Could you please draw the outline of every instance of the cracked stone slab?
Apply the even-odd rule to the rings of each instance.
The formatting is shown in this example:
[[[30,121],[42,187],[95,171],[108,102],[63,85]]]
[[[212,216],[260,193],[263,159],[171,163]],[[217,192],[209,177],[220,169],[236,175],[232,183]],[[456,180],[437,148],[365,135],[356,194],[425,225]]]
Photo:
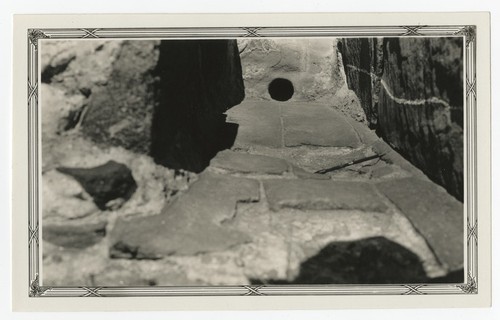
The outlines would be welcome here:
[[[329,147],[358,147],[361,143],[356,132],[353,128],[347,121],[344,116],[337,112],[326,106],[306,103],[292,103],[281,106],[282,114],[284,125],[284,134],[285,146],[290,147],[306,145]]]
[[[351,152],[328,159],[328,162],[323,163],[324,168],[323,166],[322,170],[327,170],[331,168],[342,166],[349,166],[358,161],[364,160],[366,161],[358,162],[362,165],[366,165],[369,166],[374,161],[374,157],[378,155],[373,151],[371,147],[365,147],[360,149],[354,150]]]
[[[385,212],[388,208],[381,198],[376,192],[373,186],[367,183],[361,182],[321,180],[314,180],[310,179],[306,180],[273,180],[264,181],[264,187],[268,202],[273,211],[277,211],[284,208],[291,208],[305,210],[358,210],[376,212]]]
[[[249,242],[251,238],[244,233],[220,224],[224,220],[231,219],[234,215],[237,202],[250,202],[259,200],[259,184],[257,180],[233,177],[204,172],[188,191],[172,203],[164,208],[161,214],[128,220],[122,219],[118,220],[110,235],[112,245],[110,252],[113,257],[137,259],[155,259],[174,254],[185,255],[224,250],[233,246]]]
[[[390,164],[393,164],[398,166],[404,170],[410,173],[415,177],[422,178],[420,179],[428,180],[428,178],[424,175],[422,171],[416,167],[407,160],[393,149],[383,140],[380,139],[371,144],[373,149],[377,154],[381,155],[381,159]]]
[[[297,166],[292,166],[292,171],[294,175],[298,178],[303,179],[309,179],[324,180],[328,180],[331,178],[327,175],[319,174],[311,172],[309,172]]]
[[[403,179],[386,181],[377,184],[378,189],[384,194],[405,214],[415,227],[424,237],[427,241],[440,261],[442,263],[451,270],[457,270],[463,267],[464,261],[463,249],[464,224],[463,219],[464,215],[463,208],[463,204],[450,195],[442,188],[431,182],[415,178],[405,178]]]
[[[230,109],[226,112],[227,116],[227,122],[236,123],[239,125],[234,147],[243,147],[262,146],[274,148],[282,148],[282,133],[280,113],[278,103],[270,101],[245,101],[240,104]]]
[[[267,174],[280,175],[288,171],[288,164],[285,160],[262,155],[258,155],[236,152],[225,150],[218,153],[210,162],[210,166],[234,172],[245,173],[252,173]]]

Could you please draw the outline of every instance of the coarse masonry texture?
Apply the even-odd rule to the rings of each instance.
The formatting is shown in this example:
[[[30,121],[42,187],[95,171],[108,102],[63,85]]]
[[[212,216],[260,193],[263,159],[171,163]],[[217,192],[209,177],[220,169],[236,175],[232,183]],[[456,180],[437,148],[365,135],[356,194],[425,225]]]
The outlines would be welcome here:
[[[347,248],[361,248],[366,245],[377,247],[369,250],[391,250],[390,254],[378,260],[377,264],[399,265],[409,269],[394,270],[398,280],[423,281],[463,268],[463,205],[393,151],[370,130],[360,131],[343,116],[323,106],[305,103],[289,105],[285,103],[247,101],[228,111],[229,120],[240,126],[233,149],[219,152],[211,161],[210,165],[189,188],[159,214],[140,218],[119,218],[110,235],[109,248],[111,257],[134,261],[166,261],[177,266],[175,270],[186,276],[185,283],[194,283],[192,267],[185,264],[187,258],[195,266],[202,256],[219,265],[220,272],[225,272],[225,276],[205,269],[194,272],[203,283],[213,283],[215,277],[224,284],[233,284],[245,277],[250,281],[305,283],[304,275],[319,268],[326,268],[326,279],[331,276],[330,281],[342,282],[342,271],[335,271],[336,258],[351,259]],[[332,163],[337,164],[375,155],[380,158],[344,167],[330,174],[317,174],[302,167],[303,158],[297,158],[294,150],[298,148],[310,148],[311,153],[328,150],[339,155]],[[286,137],[291,121],[281,121],[289,117],[308,119],[301,129],[316,139],[329,142],[324,146],[310,145],[291,147],[276,137]],[[335,139],[330,138],[334,129],[329,129],[325,118],[329,119],[329,125],[345,128],[346,133]],[[390,275],[376,271],[368,277],[388,283],[392,282]],[[322,252],[336,252],[340,250],[340,255],[323,259]],[[309,281],[327,281],[322,275]],[[269,130],[258,130],[264,122]],[[358,275],[346,275],[347,279],[358,278]],[[353,240],[353,247],[345,243]],[[401,254],[394,248],[403,248]],[[326,261],[332,265],[320,265]]]
[[[349,57],[343,56],[347,81],[358,96],[340,84],[335,49],[328,39],[314,39],[305,50],[295,41],[282,40],[283,47],[273,45],[273,40],[250,40],[239,56],[236,41],[91,41],[83,43],[41,44],[42,65],[41,105],[42,109],[43,239],[43,284],[49,286],[110,286],[235,285],[265,283],[419,283],[433,281],[463,267],[463,205],[434,183],[365,125],[363,121],[385,123],[382,134],[398,150],[419,142],[411,151],[427,159],[440,155],[435,148],[454,151],[444,155],[460,168],[456,140],[447,140],[446,133],[460,138],[460,110],[453,108],[449,119],[446,109],[435,105],[402,107],[402,101],[420,99],[421,86],[410,87],[401,80],[433,75],[415,62],[411,46],[398,46],[397,39],[386,42],[388,64],[362,71],[372,61],[357,61],[357,46],[352,46]],[[295,94],[288,102],[267,101],[267,84],[275,77],[284,77],[294,82]],[[438,71],[441,80],[426,82],[425,93],[456,105],[447,84]],[[446,46],[419,46],[418,54],[441,48],[449,48],[449,58],[456,52]],[[442,67],[452,69],[461,63],[443,59]],[[431,143],[436,133],[439,141],[450,141],[450,147]],[[381,58],[382,46],[377,46],[372,57]],[[411,59],[399,66],[397,62],[400,55]],[[380,78],[392,91],[384,92]],[[434,52],[433,57],[442,57],[447,52]],[[370,108],[384,102],[385,109]],[[252,60],[270,63],[257,66]],[[157,79],[156,65],[163,71]],[[353,107],[359,97],[362,106]],[[453,130],[446,129],[450,118]],[[429,175],[428,167],[419,166]]]

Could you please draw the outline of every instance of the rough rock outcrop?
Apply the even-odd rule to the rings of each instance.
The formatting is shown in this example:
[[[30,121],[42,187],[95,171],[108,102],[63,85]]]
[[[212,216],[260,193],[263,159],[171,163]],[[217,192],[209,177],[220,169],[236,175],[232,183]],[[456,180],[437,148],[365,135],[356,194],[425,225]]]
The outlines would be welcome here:
[[[155,85],[158,80],[155,75],[155,69],[158,62],[159,52],[159,41],[124,41],[117,51],[108,77],[91,88],[87,109],[82,117],[82,132],[94,141],[101,144],[120,146],[139,153],[149,153],[150,149],[152,116],[157,99],[155,91]]]
[[[463,59],[461,38],[359,38],[342,40],[341,51],[348,85],[358,96],[369,123],[394,148],[427,174],[431,179],[445,187],[449,192],[459,199],[463,200],[463,86],[462,63]]]

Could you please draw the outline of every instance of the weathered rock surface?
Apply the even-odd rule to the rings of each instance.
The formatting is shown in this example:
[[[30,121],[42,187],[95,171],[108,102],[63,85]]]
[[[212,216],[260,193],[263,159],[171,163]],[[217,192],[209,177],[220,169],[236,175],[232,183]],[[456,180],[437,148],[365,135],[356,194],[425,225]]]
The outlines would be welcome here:
[[[170,205],[166,206],[161,214],[143,218],[118,221],[111,234],[113,246],[111,251],[112,257],[123,257],[114,253],[124,247],[126,256],[132,258],[155,258],[175,254],[187,255],[203,252],[219,251],[248,241],[248,237],[243,232],[222,227],[221,223],[234,217],[236,207],[238,202],[259,201],[259,183],[255,180],[240,178],[236,178],[204,172],[191,187],[189,192]],[[209,194],[207,190],[213,191]]]
[[[237,125],[237,135],[234,143],[234,147],[239,148],[248,148],[258,146],[262,146],[274,148],[280,148],[282,145],[282,127],[280,110],[276,102],[268,102],[275,103],[275,108],[266,103],[261,101],[253,101],[245,100],[244,102],[234,107],[227,111],[227,121]]]
[[[42,209],[44,221],[51,220],[70,220],[83,218],[92,215],[100,210],[93,201],[92,198],[76,180],[69,176],[56,171],[57,170],[51,170],[43,174],[42,179]]]
[[[106,229],[107,221],[100,221],[98,222],[83,223],[79,222],[60,224],[46,224],[43,228],[43,238],[44,240],[59,246],[73,248],[83,248],[91,246],[102,240],[106,234]]]
[[[368,123],[372,126],[376,126],[378,119],[378,112],[377,107],[380,84],[377,77],[381,76],[382,72],[381,67],[381,52],[380,42],[373,38],[347,38],[341,40],[338,45],[341,53],[348,86],[355,92],[365,113]]]
[[[316,105],[312,104],[302,105],[298,104],[288,104],[282,107],[283,120],[285,128],[284,136],[285,146],[290,147],[304,145],[338,147],[356,147],[361,144],[354,130],[347,122],[344,118],[331,108],[326,107],[322,105]],[[304,112],[303,108],[308,108],[307,112]]]
[[[324,180],[328,180],[331,178],[330,177],[326,175],[309,172],[305,170],[300,167],[296,166],[292,166],[292,170],[293,174],[299,178],[304,179],[313,179]]]
[[[52,124],[43,134],[43,184],[52,190],[43,190],[43,285],[106,286],[238,285],[254,283],[371,283],[453,281],[441,278],[450,270],[460,270],[464,256],[453,244],[447,249],[436,234],[437,226],[446,223],[447,240],[453,241],[463,235],[456,220],[462,218],[453,204],[458,202],[427,179],[424,175],[362,124],[363,116],[357,116],[356,102],[348,88],[323,95],[323,90],[336,84],[323,82],[327,68],[317,58],[325,54],[313,42],[310,48],[301,48],[296,56],[284,56],[276,66],[286,74],[294,75],[305,91],[297,90],[295,98],[303,101],[248,101],[228,110],[231,105],[242,100],[243,90],[235,41],[172,41],[168,43],[148,42],[119,41],[113,46],[105,41],[99,45],[86,47],[87,57],[69,47],[44,59],[44,89],[52,91],[49,98],[41,92],[42,107],[55,108],[43,122]],[[137,188],[123,204],[112,200],[99,208],[88,191],[73,178],[54,169],[59,168],[93,168],[112,160],[131,168],[123,177],[133,177]],[[359,157],[376,155],[380,157],[323,174],[313,172]],[[398,194],[405,194],[426,203],[421,208],[406,199],[400,199]],[[113,99],[112,93],[136,85],[126,96]],[[111,57],[92,65],[92,57],[105,52]],[[343,103],[339,110],[356,121],[328,108],[336,101]],[[444,221],[435,210],[454,211]],[[323,104],[307,102],[309,94],[317,95]],[[157,163],[171,165],[175,170],[156,164],[149,154],[155,155]],[[436,216],[429,222],[419,220],[430,213]],[[113,120],[112,109],[125,106]],[[85,132],[93,125],[98,126],[94,135]],[[102,114],[96,105],[105,105],[111,102]],[[316,79],[304,75],[304,65]],[[102,212],[111,204],[117,205],[112,211]],[[255,78],[256,88],[266,82]],[[199,176],[182,168],[203,172]],[[96,121],[86,122],[90,112]],[[101,63],[103,72],[94,69]]]
[[[279,180],[270,180],[264,181],[264,189],[271,208],[276,211],[282,208],[290,208],[312,210],[361,210],[379,212],[387,211],[387,207],[376,193],[373,187],[369,184],[361,182],[334,181],[316,180]]]
[[[41,114],[43,126],[42,127],[42,136],[44,140],[43,143],[51,144],[58,135],[76,126],[78,122],[78,116],[81,112],[84,106],[86,99],[83,95],[78,93],[71,95],[64,90],[55,86],[42,83],[40,88],[43,99],[41,105],[42,110]]]
[[[288,171],[288,163],[284,160],[266,156],[241,153],[226,150],[218,153],[211,161],[210,165],[213,167],[227,170],[231,172],[266,174],[280,175]]]
[[[87,108],[82,120],[82,132],[94,141],[101,144],[119,146],[141,153],[149,154],[151,139],[151,126],[154,108],[158,101],[155,87],[158,80],[155,71],[159,57],[159,41],[154,40],[142,41],[124,41],[118,48],[116,54],[113,58],[110,72],[104,80],[93,83],[89,89],[90,95]]]
[[[87,193],[91,195],[95,203],[101,210],[112,209],[119,203],[115,201],[112,203],[113,200],[121,199],[119,206],[121,206],[122,202],[127,201],[137,189],[137,185],[129,168],[123,164],[112,161],[108,161],[107,163],[93,168],[76,168],[60,167],[56,169],[60,172],[72,176],[80,183]]]
[[[332,38],[324,39],[263,39],[237,40],[241,57],[246,97],[252,99],[272,100],[267,89],[271,81],[277,78],[284,78],[292,82],[294,89],[294,94],[289,101],[326,101],[330,99],[341,85],[340,71],[337,64],[336,41]]]
[[[68,95],[81,94],[87,97],[91,94],[94,88],[106,84],[110,75],[113,71],[113,65],[119,54],[124,41],[118,40],[92,40],[88,39],[84,41],[76,40],[69,40],[43,41],[40,45],[42,82],[64,90]]]
[[[428,181],[412,178],[406,178],[404,179],[388,181],[377,184],[377,188],[383,193],[408,217],[415,227],[427,240],[429,244],[436,254],[440,262],[452,270],[456,270],[463,267],[464,259],[463,253],[464,243],[463,236],[464,232],[463,215],[463,204],[451,197],[447,195],[446,191]]]
[[[462,40],[458,38],[412,38],[356,39],[342,39],[341,51],[349,88],[355,91],[366,114],[368,121],[389,144],[422,170],[434,181],[443,186],[459,200],[463,200],[463,122],[462,115],[463,109]]]
[[[56,88],[61,88],[69,102],[62,105],[49,106],[51,111],[62,113],[56,117],[49,115],[50,119],[61,119],[59,124],[50,130],[67,130],[79,126],[83,134],[102,146],[121,146],[134,152],[153,155],[157,162],[175,169],[183,169],[198,172],[207,166],[211,157],[232,143],[236,132],[235,127],[225,123],[225,117],[222,113],[243,99],[244,92],[240,61],[236,41],[223,40],[191,41],[91,41],[80,49],[76,49],[75,41],[55,46],[46,46],[43,61],[43,80]]]

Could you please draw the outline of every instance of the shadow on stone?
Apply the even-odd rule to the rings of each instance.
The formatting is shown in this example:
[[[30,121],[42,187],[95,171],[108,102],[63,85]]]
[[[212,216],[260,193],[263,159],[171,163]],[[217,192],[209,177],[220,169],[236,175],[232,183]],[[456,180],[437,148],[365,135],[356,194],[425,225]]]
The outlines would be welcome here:
[[[301,263],[299,275],[294,280],[290,281],[277,279],[271,280],[250,279],[252,284],[260,284],[264,283],[271,284],[377,284],[414,283],[429,282],[421,263],[415,254],[398,244],[383,237],[374,237],[356,241],[340,242],[332,242],[326,246],[314,256]]]
[[[194,172],[200,172],[208,166],[211,158],[219,151],[231,147],[236,137],[237,125],[225,123],[226,117],[223,113],[231,107],[240,103],[244,97],[244,89],[239,55],[236,40],[200,40],[196,41],[170,40],[161,42],[159,61],[156,69],[160,79],[158,88],[160,100],[154,111],[153,116],[151,139],[151,154],[157,163],[161,164],[173,169],[182,169]]]
[[[431,283],[463,283],[464,281],[464,270],[463,268],[458,270],[450,272],[450,273],[444,276],[436,278],[429,279],[430,284]]]

